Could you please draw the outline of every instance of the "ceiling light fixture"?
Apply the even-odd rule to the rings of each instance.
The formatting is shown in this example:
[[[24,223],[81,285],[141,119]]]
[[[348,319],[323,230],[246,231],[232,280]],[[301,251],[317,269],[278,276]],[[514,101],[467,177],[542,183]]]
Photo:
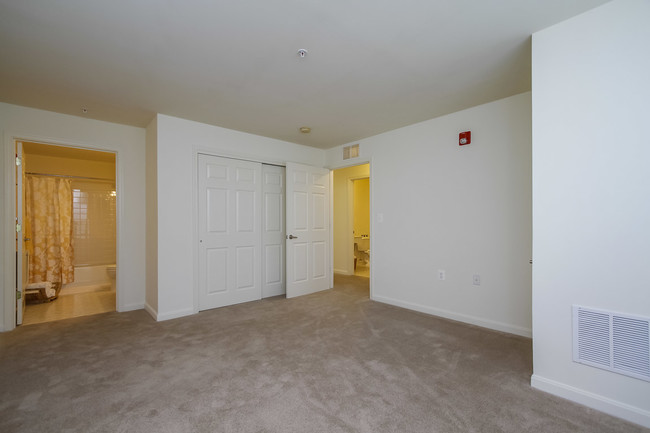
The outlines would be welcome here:
[[[311,132],[311,128],[309,127],[300,127],[299,129],[301,133],[307,134]]]
[[[309,52],[305,49],[299,49],[297,53],[300,57],[300,58],[304,58],[308,53]]]

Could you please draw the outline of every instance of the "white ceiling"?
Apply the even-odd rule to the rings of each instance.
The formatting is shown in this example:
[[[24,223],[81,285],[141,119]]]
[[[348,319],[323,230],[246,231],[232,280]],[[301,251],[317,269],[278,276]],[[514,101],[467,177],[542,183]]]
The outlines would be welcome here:
[[[530,34],[606,2],[600,0],[181,0],[0,0],[0,101],[142,127],[147,125],[156,112],[316,147],[327,148],[515,94],[530,90]],[[303,47],[310,52],[303,60],[296,53]],[[298,127],[311,126],[311,134],[300,134]]]

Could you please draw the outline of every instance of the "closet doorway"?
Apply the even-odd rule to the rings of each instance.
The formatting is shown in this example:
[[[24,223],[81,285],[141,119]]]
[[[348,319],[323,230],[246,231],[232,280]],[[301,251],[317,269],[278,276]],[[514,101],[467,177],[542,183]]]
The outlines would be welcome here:
[[[288,162],[285,167],[207,154],[197,153],[197,235],[196,244],[198,261],[196,290],[197,312],[283,294],[290,298],[332,288],[330,202],[330,169]]]
[[[198,154],[198,207],[199,311],[285,294],[286,290],[285,263],[285,167],[256,162],[204,154]]]
[[[116,213],[117,209],[116,174],[116,153],[23,141],[16,141],[16,153],[21,159],[17,181],[18,220],[22,222],[22,232],[17,234],[16,246],[19,259],[17,263],[22,291],[22,302],[17,305],[17,324],[32,324],[101,313],[116,310]]]

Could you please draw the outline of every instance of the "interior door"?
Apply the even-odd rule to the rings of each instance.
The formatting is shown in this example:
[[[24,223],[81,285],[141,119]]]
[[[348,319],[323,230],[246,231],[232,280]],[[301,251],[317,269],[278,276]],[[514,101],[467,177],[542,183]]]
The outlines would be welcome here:
[[[24,212],[23,176],[22,153],[22,142],[16,142],[16,229],[16,289],[17,293],[16,300],[16,325],[22,325],[25,307],[25,299],[24,288],[27,284],[28,276],[28,253],[24,243],[30,240],[24,237],[24,232],[23,228],[24,224],[23,218]]]
[[[262,209],[262,294],[263,298],[285,294],[285,171],[284,167],[263,164],[262,169],[263,194]]]
[[[203,310],[261,299],[261,184],[261,163],[204,155],[199,155],[199,279],[199,310]]]
[[[287,254],[286,277],[287,281],[286,294],[287,298],[308,294],[330,288],[330,190],[330,173],[327,169],[291,163],[286,164],[286,248]]]

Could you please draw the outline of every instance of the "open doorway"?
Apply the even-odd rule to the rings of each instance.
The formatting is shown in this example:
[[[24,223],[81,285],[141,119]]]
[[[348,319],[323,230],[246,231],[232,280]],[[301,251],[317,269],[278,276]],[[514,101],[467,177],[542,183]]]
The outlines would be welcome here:
[[[333,170],[333,225],[334,273],[340,275],[357,276],[365,278],[370,278],[371,251],[370,244],[370,199],[369,164],[365,164]]]
[[[18,154],[22,153],[22,171],[21,182],[17,182],[16,198],[20,198],[23,226],[23,232],[17,239],[17,249],[22,277],[23,305],[21,317],[23,324],[39,323],[112,311],[116,311],[116,172],[115,153],[97,151],[31,142],[20,142],[16,143]]]

